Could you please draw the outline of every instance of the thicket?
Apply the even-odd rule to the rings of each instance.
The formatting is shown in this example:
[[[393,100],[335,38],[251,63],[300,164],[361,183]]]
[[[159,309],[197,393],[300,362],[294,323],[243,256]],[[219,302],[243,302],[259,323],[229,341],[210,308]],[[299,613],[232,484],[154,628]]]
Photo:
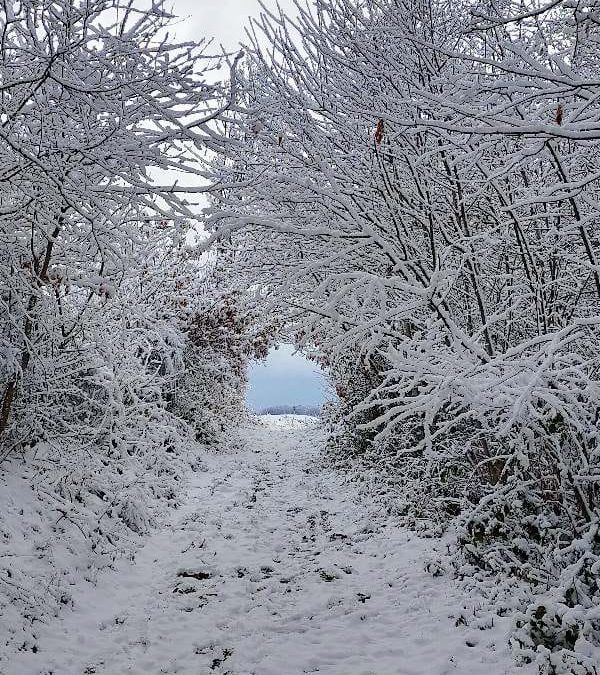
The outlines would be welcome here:
[[[595,0],[539,2],[448,2],[444,0],[318,0],[298,6],[296,19],[269,12],[254,24],[240,83],[246,109],[227,114],[227,136],[216,145],[224,157],[214,174],[230,187],[211,208],[209,220],[217,238],[226,232],[240,277],[260,287],[291,335],[329,367],[341,401],[336,430],[340,452],[362,454],[392,472],[405,497],[404,510],[457,520],[461,556],[470,569],[520,581],[530,589],[513,638],[523,659],[535,659],[546,673],[596,673],[600,646],[599,419],[600,236],[599,232],[600,22]]]
[[[173,400],[175,410],[194,430],[196,438],[206,443],[218,441],[225,430],[238,424],[248,416],[244,394],[248,385],[247,374],[249,361],[265,359],[274,338],[272,324],[263,322],[257,314],[256,305],[252,298],[235,289],[221,290],[215,284],[199,309],[191,318],[186,333],[186,345],[183,356],[184,366]]]
[[[203,55],[203,44],[177,44],[169,34],[171,17],[160,1],[144,4],[118,0],[12,0],[0,6],[0,463],[0,609],[3,643],[34,650],[37,623],[70,601],[69,586],[78,576],[93,579],[98,568],[135,551],[137,538],[179,501],[180,485],[195,456],[194,441],[214,442],[232,409],[242,410],[244,359],[261,351],[260,336],[247,335],[251,304],[218,286],[214,257],[202,260],[187,243],[194,220],[194,195],[211,187],[178,187],[180,178],[202,184],[202,163],[213,120],[232,104],[236,84],[208,84],[219,62]]]

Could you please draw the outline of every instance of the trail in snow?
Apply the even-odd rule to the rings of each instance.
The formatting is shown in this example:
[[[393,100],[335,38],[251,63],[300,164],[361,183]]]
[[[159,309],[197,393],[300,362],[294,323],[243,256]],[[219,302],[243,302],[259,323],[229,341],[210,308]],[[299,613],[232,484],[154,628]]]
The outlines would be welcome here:
[[[192,476],[187,504],[166,527],[151,536],[132,562],[123,561],[115,572],[106,573],[95,587],[82,588],[74,594],[75,606],[43,631],[38,653],[20,653],[7,667],[6,675],[166,675],[300,675],[307,672],[337,675],[503,675],[518,671],[506,647],[506,625],[501,622],[484,631],[455,625],[462,608],[477,601],[463,597],[448,577],[432,577],[423,568],[435,544],[396,527],[358,498],[355,490],[334,473],[318,465],[320,433],[316,427],[271,424],[248,429],[246,449],[203,456],[204,470]]]

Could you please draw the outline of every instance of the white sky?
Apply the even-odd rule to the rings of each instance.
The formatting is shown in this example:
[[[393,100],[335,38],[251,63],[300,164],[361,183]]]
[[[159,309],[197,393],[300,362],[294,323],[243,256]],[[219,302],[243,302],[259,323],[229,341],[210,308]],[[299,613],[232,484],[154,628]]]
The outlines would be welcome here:
[[[214,37],[216,46],[222,44],[227,49],[234,50],[240,42],[244,41],[244,29],[249,16],[257,16],[260,12],[260,6],[258,0],[172,0],[173,13],[184,19],[177,27],[177,36],[183,40],[199,40],[205,37]],[[279,4],[284,10],[293,14],[293,0],[279,0]],[[276,0],[264,0],[266,6],[274,9],[277,5]]]

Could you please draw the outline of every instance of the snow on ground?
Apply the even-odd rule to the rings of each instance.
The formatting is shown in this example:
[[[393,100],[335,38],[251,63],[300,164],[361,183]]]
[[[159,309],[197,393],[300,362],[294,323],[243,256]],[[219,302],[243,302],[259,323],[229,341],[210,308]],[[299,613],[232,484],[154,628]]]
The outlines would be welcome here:
[[[532,672],[515,666],[506,647],[507,620],[499,619],[493,627],[479,631],[456,622],[465,608],[477,606],[477,598],[466,598],[448,577],[433,577],[424,570],[436,543],[394,526],[338,475],[319,466],[320,429],[306,420],[268,418],[263,424],[248,429],[244,448],[202,455],[202,470],[192,476],[187,504],[175,514],[171,524],[154,533],[132,561],[121,561],[115,570],[102,575],[96,584],[73,590],[74,610],[67,609],[42,631],[37,652],[19,653],[9,662],[3,675],[173,675],[298,675],[309,672],[336,675],[500,675]]]
[[[320,421],[319,418],[307,415],[291,414],[283,414],[279,415],[263,415],[261,418],[263,426],[274,427],[296,428],[306,426],[318,426]]]

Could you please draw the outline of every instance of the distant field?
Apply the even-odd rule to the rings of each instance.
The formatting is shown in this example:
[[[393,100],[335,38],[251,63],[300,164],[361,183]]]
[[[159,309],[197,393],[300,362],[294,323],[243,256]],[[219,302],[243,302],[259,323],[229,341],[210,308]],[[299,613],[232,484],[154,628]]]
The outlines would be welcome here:
[[[314,417],[321,417],[321,407],[316,405],[315,406],[295,405],[292,406],[288,405],[284,405],[280,406],[272,406],[266,407],[257,412],[261,415],[302,415]]]

